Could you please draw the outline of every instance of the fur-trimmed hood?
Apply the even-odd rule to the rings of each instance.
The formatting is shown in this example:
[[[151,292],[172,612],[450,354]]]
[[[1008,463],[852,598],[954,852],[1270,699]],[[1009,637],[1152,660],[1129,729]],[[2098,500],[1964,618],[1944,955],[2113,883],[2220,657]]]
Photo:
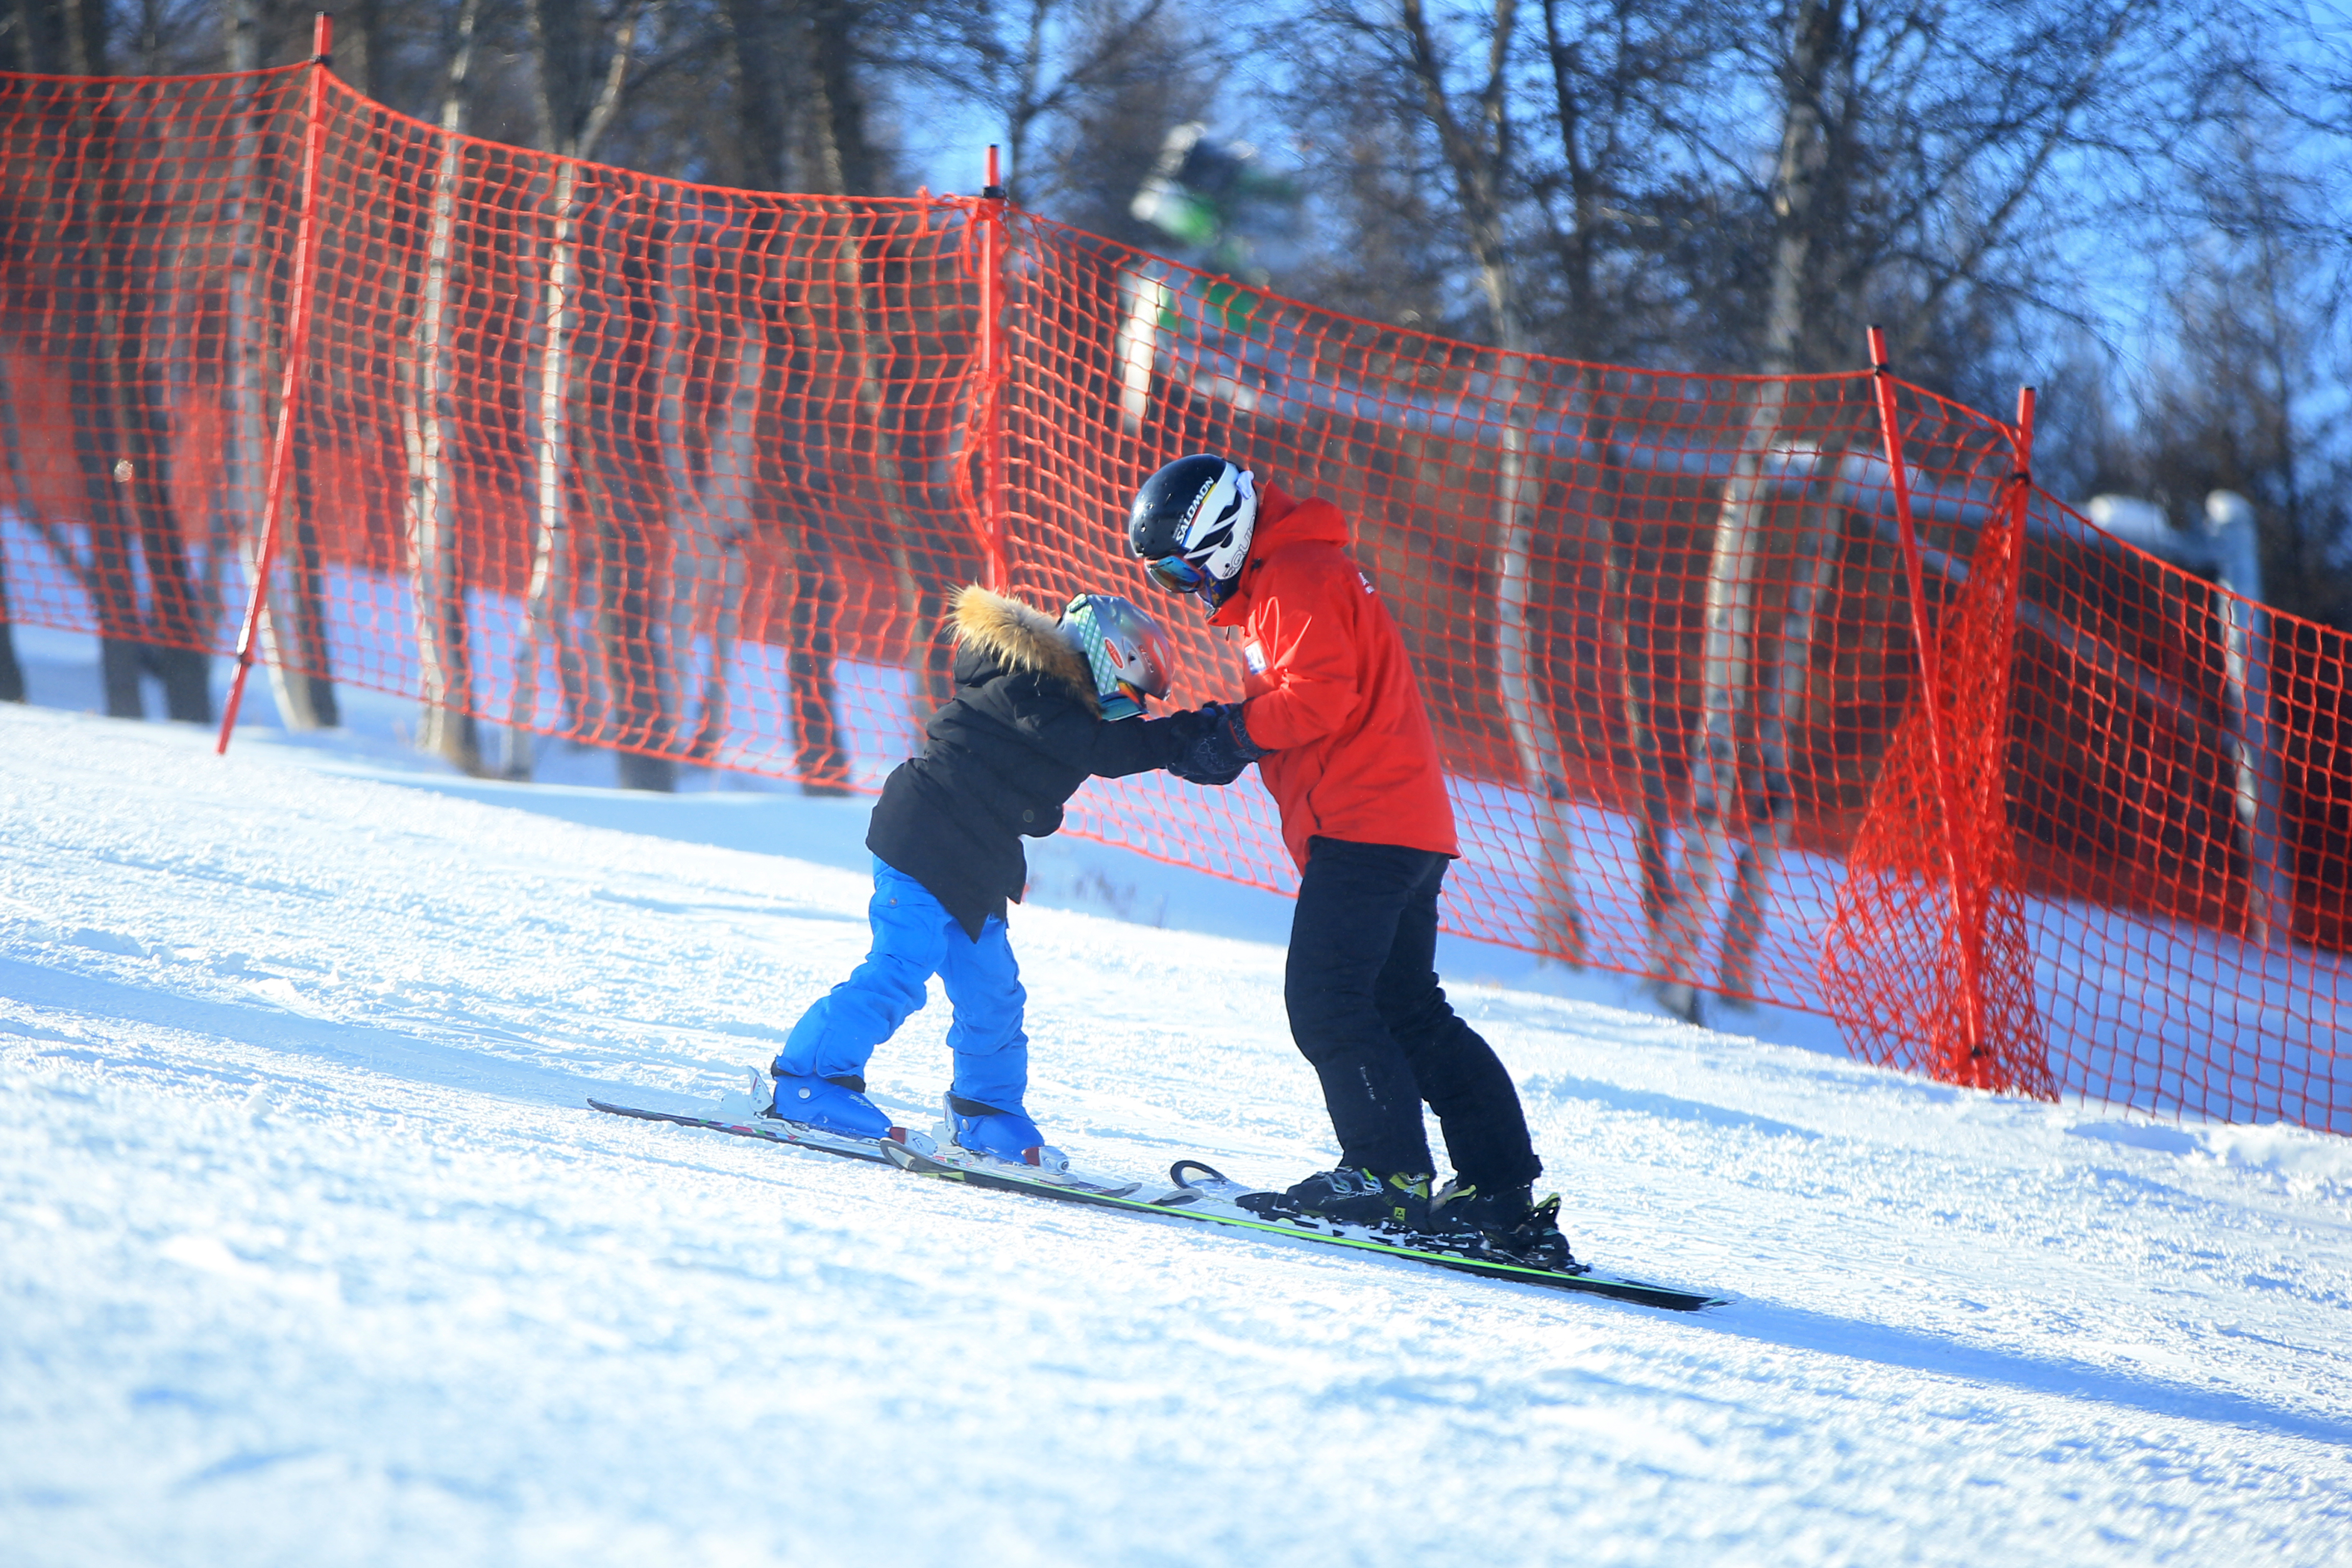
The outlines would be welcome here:
[[[1008,596],[970,586],[954,595],[948,624],[956,640],[953,694],[926,721],[923,750],[893,771],[873,812],[866,845],[880,861],[923,884],[974,941],[1023,894],[1028,876],[1023,840],[1056,832],[1068,801],[1090,776],[1121,777],[1168,766],[1186,729],[1167,721],[1104,721],[1087,663],[1047,615]]]
[[[1099,712],[1099,701],[1087,660],[1064,637],[1055,619],[1021,601],[971,584],[958,590],[952,598],[951,619],[959,648],[981,656],[1010,672],[1034,672],[1064,683],[1091,711]]]

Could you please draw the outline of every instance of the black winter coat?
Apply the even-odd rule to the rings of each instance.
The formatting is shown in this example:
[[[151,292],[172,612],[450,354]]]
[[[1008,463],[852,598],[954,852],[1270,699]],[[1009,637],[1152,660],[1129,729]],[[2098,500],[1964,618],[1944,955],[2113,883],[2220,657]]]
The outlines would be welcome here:
[[[1063,638],[1054,620],[1019,602],[974,587],[961,591],[955,604],[957,694],[928,721],[925,751],[891,773],[872,815],[866,844],[872,853],[931,892],[976,942],[989,918],[1004,918],[1008,900],[1020,901],[1028,876],[1021,838],[1049,836],[1061,826],[1064,803],[1091,776],[1117,777],[1166,767],[1180,749],[1181,727],[1165,720],[1102,720],[1087,661]]]

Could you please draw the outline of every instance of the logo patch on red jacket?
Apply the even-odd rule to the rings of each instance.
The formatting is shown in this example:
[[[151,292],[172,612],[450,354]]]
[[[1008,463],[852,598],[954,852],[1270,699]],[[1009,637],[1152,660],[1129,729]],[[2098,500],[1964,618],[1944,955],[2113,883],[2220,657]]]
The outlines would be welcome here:
[[[1255,641],[1244,642],[1244,651],[1246,668],[1253,674],[1263,674],[1267,665],[1262,647]]]

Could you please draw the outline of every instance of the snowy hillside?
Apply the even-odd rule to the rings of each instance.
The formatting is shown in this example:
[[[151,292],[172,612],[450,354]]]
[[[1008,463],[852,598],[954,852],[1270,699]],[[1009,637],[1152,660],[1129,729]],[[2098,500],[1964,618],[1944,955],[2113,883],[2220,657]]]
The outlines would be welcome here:
[[[868,1166],[586,1111],[586,1094],[715,1098],[771,1056],[800,1009],[864,951],[863,804],[746,793],[646,797],[449,780],[383,748],[242,737],[226,761],[196,731],[9,708],[0,724],[0,1561],[15,1563],[1642,1563],[2344,1562],[2352,1544],[2352,1142],[2290,1130],[2171,1124],[2094,1106],[2004,1102],[1605,1005],[1614,990],[1452,943],[1454,995],[1514,1069],[1578,1252],[1621,1271],[1719,1290],[1730,1305],[1689,1317],[935,1184]],[[1037,1118],[1085,1165],[1145,1176],[1192,1152],[1253,1182],[1294,1180],[1334,1153],[1313,1081],[1282,1025],[1280,901],[1074,845],[1053,845],[1040,870],[1051,907],[1017,910],[1013,932],[1032,996]],[[922,1125],[943,1083],[945,1006],[936,1002],[874,1061],[876,1098]]]

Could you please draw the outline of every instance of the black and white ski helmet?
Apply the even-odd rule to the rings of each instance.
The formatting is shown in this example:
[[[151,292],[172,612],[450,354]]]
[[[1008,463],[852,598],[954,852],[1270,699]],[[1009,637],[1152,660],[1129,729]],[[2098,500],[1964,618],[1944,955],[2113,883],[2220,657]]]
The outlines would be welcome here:
[[[1109,595],[1079,595],[1070,601],[1060,620],[1061,633],[1088,663],[1103,715],[1107,720],[1134,717],[1144,711],[1144,699],[1166,697],[1174,668],[1173,648],[1154,619],[1126,597]]]
[[[1258,508],[1254,475],[1219,455],[1197,453],[1169,463],[1153,473],[1138,491],[1128,517],[1129,547],[1160,586],[1171,592],[1201,594],[1213,607],[1231,593],[1248,554]]]

